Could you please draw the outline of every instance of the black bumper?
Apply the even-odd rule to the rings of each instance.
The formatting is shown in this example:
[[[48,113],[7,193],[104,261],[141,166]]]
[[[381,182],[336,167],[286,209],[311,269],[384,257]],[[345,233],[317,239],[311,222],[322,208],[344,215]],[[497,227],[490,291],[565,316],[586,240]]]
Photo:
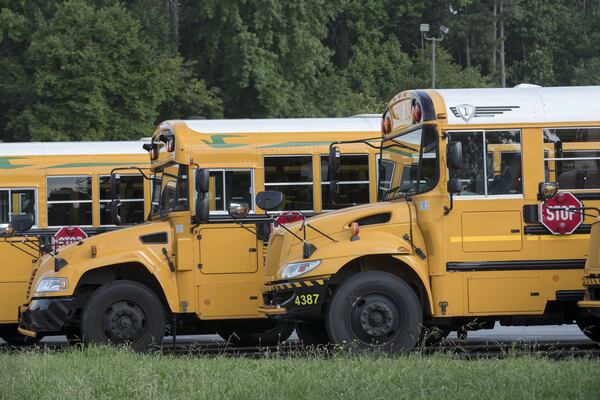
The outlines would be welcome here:
[[[75,309],[74,298],[56,298],[54,299],[35,299],[24,309],[20,312],[20,327],[26,330],[38,333],[52,333],[61,332],[66,322],[70,320],[74,313]]]
[[[318,279],[314,280],[290,281],[279,282],[267,285],[267,289],[263,294],[263,301],[266,306],[277,307],[285,309],[285,313],[272,316],[278,319],[297,319],[312,318],[322,316],[323,309],[324,304],[328,301],[329,294],[328,283],[328,279]]]

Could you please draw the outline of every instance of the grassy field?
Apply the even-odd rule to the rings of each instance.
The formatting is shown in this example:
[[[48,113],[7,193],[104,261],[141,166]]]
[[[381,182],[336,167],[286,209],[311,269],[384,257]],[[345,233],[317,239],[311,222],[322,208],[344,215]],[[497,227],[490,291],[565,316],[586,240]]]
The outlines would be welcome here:
[[[254,359],[224,357],[173,356],[157,354],[137,354],[124,349],[104,348],[90,348],[56,352],[37,350],[14,352],[0,352],[0,399],[65,399],[78,398],[101,399],[183,399],[194,398],[217,399],[314,399],[345,398],[371,400],[376,399],[570,399],[600,399],[600,361],[591,359],[553,361],[548,359],[523,356],[510,357],[500,360],[483,359],[470,361],[446,355],[432,356],[413,355],[400,357],[357,357],[338,355],[323,358],[309,354],[301,356]]]

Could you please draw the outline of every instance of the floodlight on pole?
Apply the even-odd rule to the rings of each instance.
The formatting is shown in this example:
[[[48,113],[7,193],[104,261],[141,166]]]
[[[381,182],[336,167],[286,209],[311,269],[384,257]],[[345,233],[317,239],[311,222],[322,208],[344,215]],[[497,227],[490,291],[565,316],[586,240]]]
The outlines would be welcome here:
[[[440,25],[439,29],[441,33],[441,37],[428,36],[426,32],[429,32],[429,24],[420,24],[420,30],[424,39],[432,42],[432,83],[430,87],[435,88],[436,72],[436,42],[441,42],[444,38],[445,35],[449,33],[449,28],[443,25]]]

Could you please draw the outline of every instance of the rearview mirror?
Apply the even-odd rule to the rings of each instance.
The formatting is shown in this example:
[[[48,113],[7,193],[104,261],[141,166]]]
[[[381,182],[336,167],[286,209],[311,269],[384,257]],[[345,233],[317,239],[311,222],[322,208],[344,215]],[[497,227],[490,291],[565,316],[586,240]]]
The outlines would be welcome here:
[[[458,179],[457,178],[453,178],[448,180],[447,186],[447,190],[449,194],[456,194],[462,192],[463,188],[462,182]]]
[[[330,182],[337,181],[339,169],[339,159],[340,155],[339,150],[336,146],[331,146],[329,150],[329,163],[328,176]]]
[[[121,203],[119,199],[116,199],[114,197],[110,204],[110,212],[111,222],[115,225],[120,225],[121,223],[121,219],[118,213],[119,209]]]
[[[540,182],[538,186],[538,199],[541,201],[545,201],[550,199],[558,192],[559,188],[559,184],[555,182]]]
[[[450,142],[447,146],[447,152],[446,150],[447,160],[447,166],[449,170],[458,170],[462,169],[464,165],[463,162],[463,157],[462,142]]]
[[[250,209],[248,204],[246,203],[237,203],[233,202],[229,204],[228,209],[228,213],[232,218],[237,219],[245,218],[249,213]]]
[[[260,208],[266,211],[273,211],[278,209],[281,205],[283,203],[284,197],[283,193],[278,191],[264,191],[258,193],[256,197],[256,205]]]
[[[12,229],[16,232],[25,232],[29,230],[34,224],[34,216],[31,214],[16,214],[12,216],[12,220],[10,225]]]
[[[209,222],[210,217],[209,200],[208,196],[202,196],[199,191],[195,204],[195,223],[202,223]]]
[[[209,191],[210,179],[209,170],[203,168],[196,170],[195,179],[195,187],[197,192],[202,193],[208,193]]]
[[[117,193],[117,178],[116,174],[112,173],[110,176],[110,182],[109,180],[110,186],[110,194],[111,200],[112,200],[116,199]]]

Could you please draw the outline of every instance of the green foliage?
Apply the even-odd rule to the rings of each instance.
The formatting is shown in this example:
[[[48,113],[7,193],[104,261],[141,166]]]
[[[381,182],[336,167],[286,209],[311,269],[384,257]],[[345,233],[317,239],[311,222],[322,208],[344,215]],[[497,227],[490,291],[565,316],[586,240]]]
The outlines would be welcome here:
[[[193,116],[241,118],[324,116],[346,116],[361,113],[379,113],[395,93],[412,88],[428,88],[431,84],[431,45],[419,33],[419,23],[430,23],[429,36],[440,37],[439,25],[447,25],[451,30],[437,46],[436,83],[437,88],[500,86],[500,48],[504,43],[507,86],[525,82],[543,85],[598,84],[600,80],[600,0],[428,0],[342,0],[336,3],[324,0],[181,0],[177,3],[163,0],[0,0],[0,140],[42,140],[123,139],[147,136],[160,120]]]

